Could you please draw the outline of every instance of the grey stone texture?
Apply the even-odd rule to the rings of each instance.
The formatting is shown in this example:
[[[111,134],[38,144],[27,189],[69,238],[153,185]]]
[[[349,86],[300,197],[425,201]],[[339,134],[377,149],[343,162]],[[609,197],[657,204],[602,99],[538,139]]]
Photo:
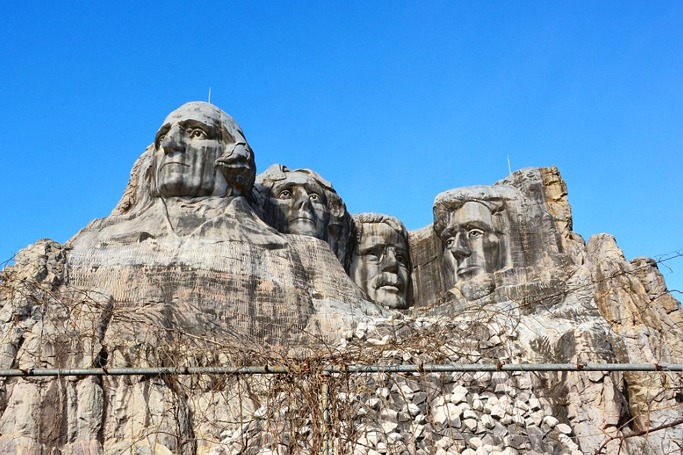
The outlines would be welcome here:
[[[323,367],[359,364],[406,365],[465,363],[683,363],[683,312],[651,259],[626,260],[612,236],[600,233],[586,242],[573,231],[566,186],[556,168],[525,168],[490,186],[456,188],[436,196],[433,224],[411,233],[389,215],[358,214],[353,221],[331,184],[314,172],[274,165],[257,178],[253,153],[235,120],[211,104],[195,102],[182,106],[164,120],[152,144],[135,163],[126,191],[109,217],[93,221],[64,245],[43,239],[21,251],[2,272],[0,284],[0,369],[119,367],[285,365],[291,372],[285,376],[94,376],[0,378],[0,454],[275,454],[296,453],[413,454],[480,454],[679,453],[683,433],[682,384],[680,374],[660,372],[497,372],[323,374]]]

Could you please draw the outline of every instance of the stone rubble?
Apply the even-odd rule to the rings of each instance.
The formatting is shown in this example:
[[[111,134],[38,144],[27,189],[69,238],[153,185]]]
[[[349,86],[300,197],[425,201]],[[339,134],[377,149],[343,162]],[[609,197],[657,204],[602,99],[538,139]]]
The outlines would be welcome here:
[[[417,375],[381,374],[369,374],[364,384],[363,378],[349,377],[355,388],[352,393],[361,399],[350,418],[355,424],[355,439],[346,447],[337,447],[339,454],[349,448],[356,454],[404,454],[423,453],[520,454],[525,453],[546,454],[571,453],[579,448],[569,420],[562,421],[552,413],[552,406],[541,406],[541,398],[532,390],[533,374],[526,372],[498,372],[452,373],[426,373]],[[222,448],[215,451],[215,455],[226,453],[266,453],[273,448],[246,446],[242,442],[253,440],[264,441],[257,426],[249,425],[240,434],[232,433],[222,441]],[[486,349],[495,352],[495,348],[503,345],[503,340],[499,338]],[[482,352],[481,363],[492,361]],[[373,335],[370,331],[362,333],[361,339]],[[404,360],[401,354],[395,359],[400,363]]]

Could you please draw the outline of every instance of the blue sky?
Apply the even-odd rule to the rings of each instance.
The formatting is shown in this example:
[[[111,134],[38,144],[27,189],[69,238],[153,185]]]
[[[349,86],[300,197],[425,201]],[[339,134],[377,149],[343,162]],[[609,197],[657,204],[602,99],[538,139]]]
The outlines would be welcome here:
[[[259,173],[274,163],[315,169],[334,184],[351,212],[376,211],[399,216],[411,230],[430,224],[433,196],[452,187],[493,183],[508,174],[508,155],[512,168],[557,165],[569,187],[575,230],[586,238],[601,231],[615,235],[627,258],[671,256],[683,251],[683,199],[680,188],[683,145],[683,2],[472,2],[348,1],[318,2],[42,2],[38,7],[19,2],[1,15],[0,70],[2,181],[3,196],[0,200],[0,260],[8,259],[19,249],[45,236],[63,243],[94,218],[106,216],[121,196],[134,160],[152,140],[165,115],[187,101],[206,100],[211,87],[211,101],[236,118],[254,149]],[[683,258],[666,261],[660,267],[671,289],[683,289]]]

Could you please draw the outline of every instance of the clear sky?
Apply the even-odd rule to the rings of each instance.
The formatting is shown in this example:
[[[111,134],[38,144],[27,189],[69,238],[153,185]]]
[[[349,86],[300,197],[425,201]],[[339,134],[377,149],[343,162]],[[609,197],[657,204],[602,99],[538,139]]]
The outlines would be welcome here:
[[[683,2],[566,2],[344,1],[48,2],[17,2],[0,16],[0,123],[6,130],[0,137],[2,155],[0,213],[0,260],[8,259],[23,247],[45,236],[63,243],[94,218],[106,216],[120,198],[133,163],[151,141],[165,116],[184,102],[208,99],[238,120],[254,150],[259,173],[273,163],[312,168],[332,182],[352,213],[371,210],[398,216],[412,230],[429,225],[434,195],[455,187],[492,183],[508,175],[508,156],[512,169],[557,165],[567,183],[574,216],[574,229],[585,238],[602,231],[615,235],[627,258],[671,256],[683,251],[683,200],[681,186],[683,139]],[[683,258],[660,264],[670,288],[683,290]]]

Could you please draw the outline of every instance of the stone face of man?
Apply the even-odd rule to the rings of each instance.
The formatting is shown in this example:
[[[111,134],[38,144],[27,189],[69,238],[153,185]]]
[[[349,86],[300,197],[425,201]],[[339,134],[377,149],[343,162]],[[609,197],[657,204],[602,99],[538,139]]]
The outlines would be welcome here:
[[[227,191],[228,185],[225,179],[217,170],[215,165],[216,161],[223,153],[226,146],[231,146],[232,138],[224,138],[221,115],[221,111],[207,103],[188,103],[169,115],[157,133],[155,140],[155,167],[156,189],[159,195],[165,197],[179,196],[194,197],[224,195]]]
[[[384,222],[362,223],[362,234],[357,247],[353,255],[350,270],[350,276],[372,301],[390,308],[403,309],[409,306],[408,295],[410,275],[409,265],[410,259],[405,238]]]
[[[305,235],[312,236],[327,241],[327,227],[330,219],[330,215],[326,196],[322,187],[309,176],[303,173],[292,172],[287,175],[286,180],[275,183],[271,190],[270,203],[270,208],[273,212],[272,216],[276,219],[278,229],[285,233]]]
[[[500,268],[499,260],[500,246],[500,240],[494,229],[491,210],[485,205],[471,200],[450,214],[449,220],[446,228],[441,235],[441,238],[446,250],[451,254],[456,263],[456,281],[467,280],[480,275],[493,272]]]

